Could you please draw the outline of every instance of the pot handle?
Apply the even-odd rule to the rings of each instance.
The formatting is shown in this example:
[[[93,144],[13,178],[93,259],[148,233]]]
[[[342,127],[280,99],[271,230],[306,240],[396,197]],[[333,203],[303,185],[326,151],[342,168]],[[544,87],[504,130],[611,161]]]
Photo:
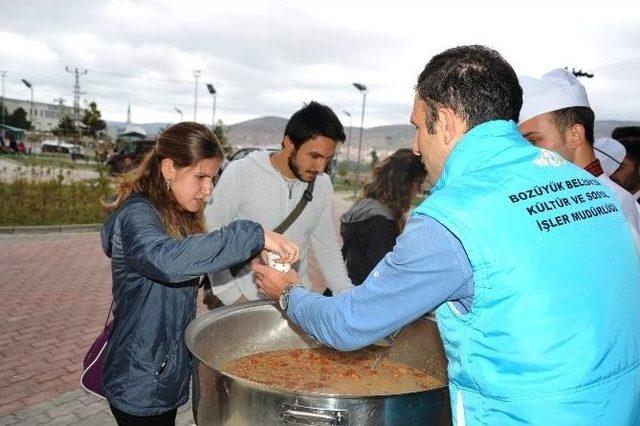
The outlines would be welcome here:
[[[333,425],[342,425],[346,423],[348,417],[346,411],[338,410],[330,410],[307,407],[295,406],[287,404],[283,404],[282,420],[294,420],[306,423],[324,422]]]

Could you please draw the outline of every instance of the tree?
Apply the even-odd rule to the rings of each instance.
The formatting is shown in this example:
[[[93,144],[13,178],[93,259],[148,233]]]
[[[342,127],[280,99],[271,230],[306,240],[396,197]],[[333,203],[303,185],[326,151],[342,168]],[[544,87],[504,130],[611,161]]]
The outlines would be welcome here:
[[[223,149],[224,155],[229,155],[232,151],[232,147],[229,142],[227,136],[228,128],[226,128],[220,119],[214,129],[214,133],[218,139]]]
[[[31,129],[31,122],[27,120],[27,112],[23,108],[19,107],[10,114],[5,118],[5,123],[11,126],[23,129]]]
[[[91,102],[89,105],[89,109],[85,111],[84,118],[83,116],[82,122],[86,127],[83,131],[85,135],[97,137],[98,133],[106,128],[106,122],[101,119],[101,112],[98,110],[96,102]]]
[[[2,112],[0,124],[8,124],[7,120],[8,120],[9,115],[8,111],[4,105],[2,107]]]
[[[74,123],[74,120],[70,116],[66,115],[60,119],[57,127],[52,131],[54,135],[66,137],[73,136],[77,133],[77,129]]]

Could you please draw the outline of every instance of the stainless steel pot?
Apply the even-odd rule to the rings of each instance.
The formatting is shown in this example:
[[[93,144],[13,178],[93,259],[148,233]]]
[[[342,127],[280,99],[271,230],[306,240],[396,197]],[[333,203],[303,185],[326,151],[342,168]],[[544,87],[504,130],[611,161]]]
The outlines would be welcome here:
[[[195,357],[195,366],[193,378],[193,410],[197,425],[249,425],[302,424],[367,425],[450,425],[448,389],[444,387],[439,389],[407,394],[360,397],[304,392],[290,392],[221,373],[221,367],[230,361],[240,357],[269,350],[319,347],[319,344],[287,320],[274,304],[266,301],[258,301],[217,309],[197,318],[189,326],[186,332],[186,344]],[[423,368],[446,383],[446,360],[438,332],[433,319],[421,318],[403,329],[387,355],[392,359],[417,368]]]

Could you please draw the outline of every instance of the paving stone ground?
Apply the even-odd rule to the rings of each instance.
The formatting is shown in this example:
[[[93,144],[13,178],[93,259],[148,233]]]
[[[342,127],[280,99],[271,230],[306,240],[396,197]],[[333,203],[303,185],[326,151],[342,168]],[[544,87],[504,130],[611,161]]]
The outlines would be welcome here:
[[[79,387],[81,361],[89,346],[103,327],[111,300],[111,280],[108,260],[100,249],[98,232],[27,235],[0,235],[0,425],[35,425],[40,424],[81,425],[114,425],[107,403]],[[334,220],[352,203],[345,193],[337,193],[335,197]],[[176,424],[180,426],[194,424],[189,403],[180,409]],[[310,259],[310,277],[318,289],[323,289],[324,281],[315,261]],[[206,311],[199,294],[198,314]]]

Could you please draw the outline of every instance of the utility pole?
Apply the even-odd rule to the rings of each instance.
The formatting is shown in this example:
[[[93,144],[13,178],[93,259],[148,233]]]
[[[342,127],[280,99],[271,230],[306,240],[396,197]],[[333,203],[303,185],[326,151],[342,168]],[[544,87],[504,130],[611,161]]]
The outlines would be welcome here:
[[[74,122],[77,129],[79,129],[80,119],[80,94],[81,96],[80,87],[80,75],[87,75],[87,69],[81,71],[76,68],[72,71],[69,67],[65,67],[65,70],[70,73],[75,75],[74,90]]]
[[[197,110],[198,90],[198,79],[201,73],[201,70],[194,70],[193,72],[195,79],[195,86],[194,107],[194,122],[197,122]]]
[[[7,72],[3,70],[0,70],[0,74],[2,79],[2,89],[0,101],[0,124],[4,124],[4,104],[5,84],[5,76]]]
[[[360,134],[359,136],[358,153],[356,167],[356,179],[354,187],[354,192],[353,196],[356,198],[360,174],[360,167],[362,146],[363,128],[365,109],[366,96],[367,92],[367,88],[364,84],[358,83],[353,83],[353,85],[363,96],[361,118]]]
[[[352,116],[350,112],[343,110],[342,112],[349,117],[349,129],[347,143],[346,154],[346,158],[347,168],[350,155],[351,141],[352,120]]]
[[[25,79],[22,79],[23,84],[27,87],[28,87],[31,93],[30,110],[29,117],[30,115],[30,127],[34,130],[36,129],[34,116],[33,99],[33,86],[31,82]]]
[[[174,107],[174,110],[180,114],[180,122],[184,121],[183,120],[183,114],[182,110],[176,107]]]
[[[212,132],[216,131],[215,130],[215,120],[216,102],[217,92],[213,85],[209,83],[208,82],[207,87],[209,92],[213,97],[212,127],[211,128]]]
[[[64,112],[63,108],[64,100],[62,97],[60,97],[53,100],[53,101],[58,104],[58,118],[60,124],[60,120],[64,118]],[[58,136],[58,145],[60,144],[61,140],[61,135],[59,131]]]

